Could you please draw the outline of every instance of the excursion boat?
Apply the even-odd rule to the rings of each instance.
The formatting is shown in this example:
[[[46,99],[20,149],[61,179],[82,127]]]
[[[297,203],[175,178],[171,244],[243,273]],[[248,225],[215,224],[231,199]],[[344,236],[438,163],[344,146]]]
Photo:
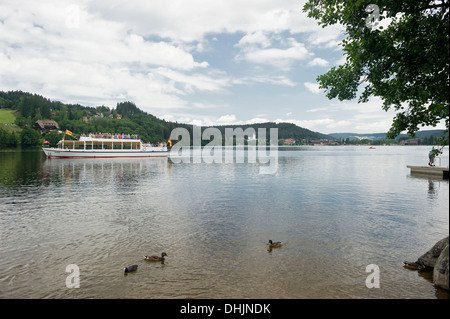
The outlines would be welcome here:
[[[142,143],[139,137],[135,135],[133,139],[125,138],[111,138],[97,137],[90,135],[92,136],[81,136],[79,140],[64,140],[59,141],[56,148],[43,147],[44,152],[48,158],[110,158],[143,157],[167,157],[169,152],[166,144],[153,145],[149,143],[147,144]]]

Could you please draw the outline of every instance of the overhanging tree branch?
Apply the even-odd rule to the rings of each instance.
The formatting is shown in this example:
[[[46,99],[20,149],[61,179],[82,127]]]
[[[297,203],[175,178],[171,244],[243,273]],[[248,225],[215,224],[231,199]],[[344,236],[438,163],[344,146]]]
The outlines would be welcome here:
[[[338,6],[335,0],[309,0],[304,7],[304,11],[308,12],[308,16],[317,19],[322,26],[340,23],[345,27],[347,38],[341,42],[346,56],[346,63],[338,67],[334,67],[326,73],[317,77],[320,87],[326,90],[327,97],[331,99],[348,100],[355,98],[360,85],[367,84],[358,101],[367,102],[371,96],[381,97],[383,101],[383,109],[387,111],[392,106],[398,111],[389,133],[394,134],[406,130],[412,134],[421,126],[430,125],[434,126],[444,119],[448,133],[449,125],[449,23],[449,1],[433,2],[426,0],[385,0],[379,12],[388,12],[387,16],[393,19],[387,28],[373,30],[369,27],[363,25],[367,15],[373,13],[365,11],[368,2],[357,2],[350,0],[340,1]]]

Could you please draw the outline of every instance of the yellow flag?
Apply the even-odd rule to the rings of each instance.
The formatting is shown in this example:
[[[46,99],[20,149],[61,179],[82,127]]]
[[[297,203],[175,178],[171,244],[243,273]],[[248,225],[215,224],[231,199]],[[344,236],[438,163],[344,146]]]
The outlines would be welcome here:
[[[66,130],[65,134],[70,135],[72,135],[72,132],[68,130]]]

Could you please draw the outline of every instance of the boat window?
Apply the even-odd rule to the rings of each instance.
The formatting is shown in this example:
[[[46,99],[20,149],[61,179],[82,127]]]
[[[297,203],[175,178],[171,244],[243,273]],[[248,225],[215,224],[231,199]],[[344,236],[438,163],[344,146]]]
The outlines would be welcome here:
[[[84,149],[84,142],[80,142],[78,141],[76,142],[75,143],[75,149],[80,150]]]
[[[93,142],[93,147],[94,151],[96,149],[102,149],[102,143],[100,142]]]
[[[92,150],[92,142],[86,142],[86,148],[84,149],[88,150]]]
[[[117,143],[116,141],[114,144],[113,142],[113,148],[116,149],[122,149],[122,143],[120,142]]]
[[[131,149],[131,142],[123,142],[123,149]]]
[[[65,141],[64,144],[64,149],[72,149],[70,150],[74,149],[74,143],[71,141]]]
[[[112,142],[103,142],[103,149],[110,150],[112,149]]]
[[[139,143],[137,142],[132,142],[132,149],[139,149]]]

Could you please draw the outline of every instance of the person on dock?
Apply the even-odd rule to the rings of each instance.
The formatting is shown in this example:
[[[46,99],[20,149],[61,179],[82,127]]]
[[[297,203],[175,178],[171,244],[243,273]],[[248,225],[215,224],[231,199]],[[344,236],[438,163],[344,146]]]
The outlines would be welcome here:
[[[434,162],[436,154],[434,146],[431,151],[429,153],[429,161],[428,165],[430,166],[434,166]]]

